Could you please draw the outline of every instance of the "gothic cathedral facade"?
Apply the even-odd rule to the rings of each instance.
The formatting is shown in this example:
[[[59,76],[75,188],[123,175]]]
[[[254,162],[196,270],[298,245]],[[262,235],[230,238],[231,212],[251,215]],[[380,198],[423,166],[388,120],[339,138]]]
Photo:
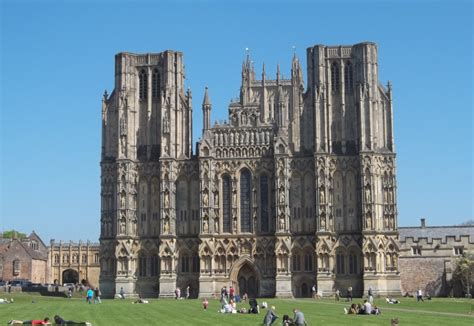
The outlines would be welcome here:
[[[237,293],[247,293],[251,296],[307,297],[314,283],[323,296],[352,287],[355,295],[362,295],[370,286],[380,294],[396,294],[400,292],[398,261],[399,250],[397,223],[395,153],[393,134],[392,92],[390,82],[385,88],[378,81],[377,46],[370,42],[350,46],[314,46],[307,49],[307,85],[305,89],[301,65],[296,55],[292,61],[290,79],[283,78],[278,69],[275,79],[266,78],[265,65],[259,80],[249,57],[243,62],[240,98],[229,104],[227,121],[211,125],[211,101],[206,87],[203,103],[203,133],[194,155],[192,149],[192,94],[184,85],[183,53],[173,51],[151,54],[118,53],[115,58],[115,90],[109,95],[105,92],[102,103],[101,210],[100,285],[105,296],[112,296],[122,288],[128,296],[173,296],[176,287],[190,287],[192,296],[212,296],[224,285],[233,285]]]

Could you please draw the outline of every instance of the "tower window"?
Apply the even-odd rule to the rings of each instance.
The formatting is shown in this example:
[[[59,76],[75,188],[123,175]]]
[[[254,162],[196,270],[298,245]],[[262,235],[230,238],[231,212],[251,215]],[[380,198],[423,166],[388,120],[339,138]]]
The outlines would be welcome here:
[[[231,181],[230,177],[228,175],[224,176],[222,182],[223,180],[223,232],[231,232]]]
[[[337,63],[335,62],[333,62],[331,66],[331,81],[332,91],[335,92],[339,91],[340,76],[339,75],[339,67]]]
[[[353,75],[352,66],[349,61],[345,66],[344,71],[344,75],[345,91],[349,93],[352,93],[353,89]]]
[[[158,69],[154,69],[153,71],[152,80],[152,97],[154,98],[158,98],[160,93],[160,75],[159,77]]]
[[[145,69],[142,69],[139,74],[139,96],[140,100],[146,100],[147,98],[148,89],[147,78],[147,73]]]
[[[241,173],[240,184],[240,190],[241,225],[241,232],[251,232],[251,178],[250,173],[247,169]]]

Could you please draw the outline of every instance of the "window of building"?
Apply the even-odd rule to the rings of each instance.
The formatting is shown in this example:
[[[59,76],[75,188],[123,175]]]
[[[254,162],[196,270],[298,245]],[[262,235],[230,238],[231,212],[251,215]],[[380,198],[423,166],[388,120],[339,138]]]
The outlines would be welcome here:
[[[72,259],[72,263],[78,263],[79,259],[79,256],[77,254],[73,254]]]
[[[154,69],[153,71],[152,78],[152,97],[154,98],[158,98],[160,93],[160,77],[158,71],[158,69]]]
[[[349,253],[349,273],[352,274],[358,274],[357,265],[357,256],[355,254],[351,253],[350,255]]]
[[[68,254],[64,254],[63,257],[62,262],[65,263],[69,263],[69,256]]]
[[[313,254],[311,253],[306,253],[304,257],[304,270],[307,271],[313,271]]]
[[[412,246],[412,254],[414,255],[421,256],[422,254],[422,250],[421,250],[422,248],[418,246],[414,246],[413,248]]]
[[[454,247],[454,255],[456,255],[460,256],[464,254],[464,248],[462,247]]]
[[[269,231],[269,227],[268,223],[269,219],[269,213],[268,206],[269,202],[268,193],[268,178],[265,174],[260,177],[260,209],[261,227],[261,231],[263,232],[267,232]]]
[[[88,255],[84,254],[82,256],[82,262],[83,264],[87,264],[87,256]]]
[[[182,256],[181,259],[181,272],[185,273],[189,272],[189,261],[187,256]]]
[[[240,184],[240,200],[241,222],[241,232],[251,232],[251,178],[250,171],[246,170],[241,171]]]
[[[192,265],[192,272],[197,273],[199,272],[200,266],[200,261],[199,256],[193,256]]]
[[[30,242],[30,247],[34,250],[38,250],[39,248],[38,242],[33,240],[33,241]]]
[[[350,62],[349,62],[345,65],[344,72],[344,77],[345,91],[348,93],[352,93],[353,89],[353,75],[352,66]]]
[[[340,76],[339,75],[339,67],[337,63],[335,62],[333,62],[331,66],[331,83],[332,91],[335,92],[339,91]]]
[[[159,272],[159,259],[158,255],[154,254],[151,258],[151,276],[154,276],[152,277],[158,276]]]
[[[60,258],[58,254],[55,254],[54,257],[54,262],[55,264],[59,264],[60,260]]]
[[[301,258],[299,254],[293,254],[293,261],[292,263],[293,271],[300,271],[301,269]]]
[[[147,257],[145,255],[141,254],[139,256],[139,276],[146,276],[147,262]]]
[[[13,262],[13,275],[16,276],[20,275],[21,268],[21,264],[19,259],[15,259]]]
[[[94,262],[97,263],[99,262],[99,254],[97,253],[95,254],[94,255]]]
[[[338,253],[336,256],[336,270],[337,274],[344,274],[345,272],[345,258],[343,254],[342,253]]]
[[[139,96],[140,100],[146,100],[147,98],[148,87],[147,82],[148,82],[147,77],[148,79],[147,73],[145,69],[142,69],[139,74]]]
[[[231,181],[230,176],[226,175],[222,179],[223,183],[223,232],[231,232],[231,198]]]

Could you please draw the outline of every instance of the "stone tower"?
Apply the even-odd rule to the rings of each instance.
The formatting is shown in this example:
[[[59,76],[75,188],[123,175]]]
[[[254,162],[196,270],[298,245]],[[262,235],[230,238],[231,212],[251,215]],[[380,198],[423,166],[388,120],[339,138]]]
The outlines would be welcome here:
[[[351,46],[314,46],[307,50],[308,85],[305,89],[301,64],[295,55],[292,60],[290,78],[284,78],[278,66],[275,78],[267,78],[264,65],[259,80],[249,56],[243,61],[240,98],[228,106],[229,121],[211,124],[212,106],[208,88],[203,95],[203,133],[193,157],[191,148],[192,122],[191,92],[184,92],[184,73],[181,53],[172,51],[142,55],[121,53],[116,56],[115,88],[111,95],[104,94],[102,107],[103,127],[102,139],[101,284],[104,295],[111,296],[122,288],[127,295],[172,296],[176,287],[190,287],[192,296],[208,296],[219,292],[222,285],[234,286],[238,293],[247,293],[252,296],[307,296],[314,283],[324,295],[352,286],[356,296],[372,286],[379,294],[399,293],[395,163],[391,85],[383,88],[378,81],[376,44],[362,43]]]

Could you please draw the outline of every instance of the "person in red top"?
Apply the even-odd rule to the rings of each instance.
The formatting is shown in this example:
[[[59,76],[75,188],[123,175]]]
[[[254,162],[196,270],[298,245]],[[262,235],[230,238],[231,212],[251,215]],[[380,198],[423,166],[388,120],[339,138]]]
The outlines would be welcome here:
[[[235,288],[234,290],[233,286],[230,286],[229,292],[230,298],[229,296],[230,300],[232,300],[234,299]]]
[[[9,324],[22,324],[39,325],[51,325],[51,324],[48,317],[46,317],[42,320],[31,320],[25,321],[13,320],[9,321],[8,325]]]

